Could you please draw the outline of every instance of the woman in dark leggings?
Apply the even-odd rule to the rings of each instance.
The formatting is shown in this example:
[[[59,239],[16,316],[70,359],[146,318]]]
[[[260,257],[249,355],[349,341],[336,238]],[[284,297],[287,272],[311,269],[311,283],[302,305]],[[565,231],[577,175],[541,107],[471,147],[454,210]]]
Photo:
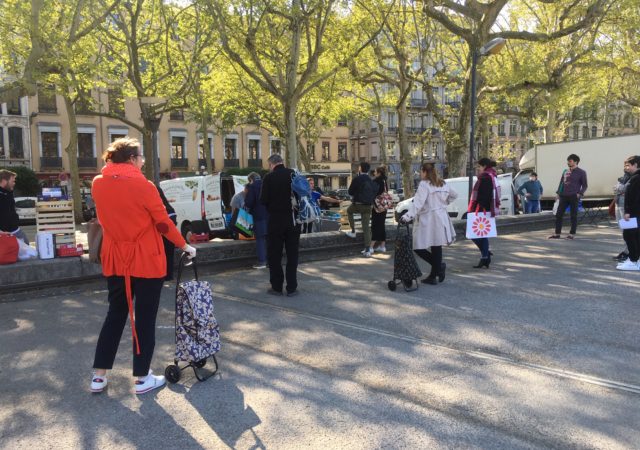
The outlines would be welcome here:
[[[385,242],[386,238],[385,224],[387,215],[387,210],[379,213],[372,209],[371,224],[372,241],[370,251],[383,253],[386,252]],[[376,195],[379,195],[387,191],[387,185],[386,168],[383,166],[379,166],[375,171],[375,178],[372,180],[377,184],[378,188]]]
[[[490,212],[493,218],[499,211],[499,190],[497,180],[497,175],[494,168],[496,163],[488,158],[481,158],[477,163],[477,168],[478,178],[474,186],[468,212]],[[479,249],[481,253],[481,258],[479,262],[474,268],[489,268],[492,254],[489,249],[489,242],[488,238],[478,238],[472,240]]]

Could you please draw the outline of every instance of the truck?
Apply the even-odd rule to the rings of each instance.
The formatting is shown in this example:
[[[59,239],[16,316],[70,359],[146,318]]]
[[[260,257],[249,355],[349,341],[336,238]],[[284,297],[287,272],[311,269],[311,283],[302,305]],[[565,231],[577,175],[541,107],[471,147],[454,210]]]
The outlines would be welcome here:
[[[169,203],[174,209],[176,213],[177,226],[183,236],[188,241],[191,233],[208,233],[210,237],[229,237],[226,213],[232,196],[246,184],[246,177],[237,176],[231,177],[223,177],[221,173],[216,174],[178,178],[161,181],[160,185]]]
[[[571,154],[577,154],[580,158],[579,167],[587,172],[588,188],[582,203],[586,207],[594,207],[608,205],[613,197],[613,188],[617,181],[623,174],[623,162],[628,157],[640,153],[640,134],[623,135],[544,144],[538,144],[523,155],[519,164],[520,170],[514,178],[514,187],[516,191],[528,178],[531,172],[536,172],[543,187],[543,195],[541,201],[543,209],[551,209],[555,198],[563,170],[567,168],[567,157]]]

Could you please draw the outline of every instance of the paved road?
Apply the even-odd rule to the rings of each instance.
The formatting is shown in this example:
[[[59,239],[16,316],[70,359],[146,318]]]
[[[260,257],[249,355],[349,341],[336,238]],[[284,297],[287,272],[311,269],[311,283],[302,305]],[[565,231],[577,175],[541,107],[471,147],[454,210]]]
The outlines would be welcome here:
[[[129,340],[126,336],[106,393],[93,396],[86,391],[96,336],[106,308],[103,283],[0,297],[0,448],[102,448],[312,448],[638,448],[640,444],[640,336],[638,291],[640,274],[616,272],[610,257],[621,249],[618,229],[582,227],[576,241],[546,241],[547,231],[505,236],[493,241],[494,261],[490,270],[470,270],[477,258],[477,249],[465,240],[444,251],[449,267],[445,284],[421,287],[416,293],[390,292],[385,286],[392,273],[392,256],[388,254],[369,259],[348,258],[301,265],[301,295],[296,298],[265,297],[266,272],[232,272],[203,276],[214,283],[217,313],[224,339],[219,377],[200,384],[189,378],[140,399],[131,394]],[[173,349],[173,286],[168,286],[163,294],[153,368],[160,372],[170,362]]]

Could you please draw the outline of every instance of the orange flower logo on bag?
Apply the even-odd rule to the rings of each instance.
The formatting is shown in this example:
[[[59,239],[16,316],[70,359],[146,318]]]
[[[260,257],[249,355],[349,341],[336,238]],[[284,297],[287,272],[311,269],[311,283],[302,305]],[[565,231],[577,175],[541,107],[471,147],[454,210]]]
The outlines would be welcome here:
[[[488,235],[491,231],[491,222],[486,217],[482,217],[476,216],[472,224],[472,229],[475,234],[482,237]]]

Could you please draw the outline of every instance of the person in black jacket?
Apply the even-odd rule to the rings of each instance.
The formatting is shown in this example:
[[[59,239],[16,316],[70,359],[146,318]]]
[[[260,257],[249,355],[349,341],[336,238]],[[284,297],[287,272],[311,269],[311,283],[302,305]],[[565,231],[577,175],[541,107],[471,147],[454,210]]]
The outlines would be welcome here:
[[[352,181],[347,192],[352,196],[352,204],[347,208],[348,219],[351,231],[346,232],[346,236],[356,239],[354,213],[360,214],[364,237],[364,250],[360,253],[366,257],[371,257],[373,253],[371,250],[371,216],[373,200],[375,199],[375,191],[370,197],[366,184],[372,184],[369,174],[370,165],[366,162],[360,162],[358,174]]]
[[[29,245],[29,241],[25,233],[19,228],[19,217],[16,210],[13,192],[16,180],[16,173],[10,171],[5,169],[0,169],[0,232],[5,232],[2,234],[12,234],[17,238],[22,240]]]
[[[169,281],[173,279],[174,263],[175,245],[169,240],[162,236],[164,249],[167,262],[167,273],[165,277],[165,281]],[[156,185],[157,189],[164,206],[171,221],[177,226],[177,219],[175,210],[168,201],[163,191],[159,185]]]
[[[260,197],[261,203],[265,205],[268,213],[267,228],[267,259],[269,268],[271,288],[266,293],[273,295],[282,295],[285,278],[282,267],[282,251],[284,246],[286,253],[286,286],[287,296],[294,296],[298,294],[297,287],[297,276],[298,254],[300,234],[300,225],[296,223],[291,201],[291,182],[294,171],[285,167],[281,155],[273,154],[268,159],[270,173],[264,176]]]
[[[627,221],[631,218],[640,218],[640,171],[638,166],[640,165],[640,156],[631,156],[625,160],[624,166],[626,172],[632,174],[627,184],[624,200],[624,214],[623,219]],[[627,245],[629,255],[628,259],[617,265],[617,270],[634,271],[640,271],[640,266],[638,261],[640,256],[640,235],[638,227],[623,230],[623,237]]]
[[[252,215],[254,222],[253,234],[256,240],[256,250],[258,262],[252,267],[255,269],[263,269],[267,267],[267,246],[266,242],[267,236],[267,225],[268,215],[266,207],[260,201],[260,195],[262,187],[262,181],[260,176],[257,172],[253,172],[248,175],[249,184],[246,186],[247,192],[245,196],[245,206]]]

